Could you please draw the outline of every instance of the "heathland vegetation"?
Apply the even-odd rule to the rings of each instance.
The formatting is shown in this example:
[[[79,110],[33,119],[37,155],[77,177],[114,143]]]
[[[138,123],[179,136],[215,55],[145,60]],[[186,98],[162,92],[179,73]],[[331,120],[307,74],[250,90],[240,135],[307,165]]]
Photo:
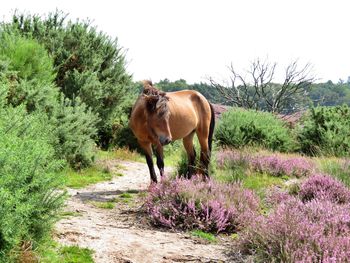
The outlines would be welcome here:
[[[344,261],[350,257],[350,206],[350,151],[350,82],[312,84],[311,78],[305,78],[302,83],[291,83],[291,91],[298,84],[302,92],[288,94],[284,101],[285,108],[269,107],[269,96],[284,85],[269,82],[264,86],[256,87],[255,92],[262,88],[267,95],[264,101],[253,102],[254,107],[240,108],[232,101],[228,102],[223,93],[230,88],[207,83],[189,84],[184,80],[174,81],[164,80],[154,85],[165,91],[188,89],[198,90],[212,102],[230,106],[218,121],[214,137],[215,144],[212,161],[212,178],[205,182],[198,177],[188,180],[169,176],[156,185],[151,184],[143,207],[149,220],[156,226],[193,231],[202,237],[207,233],[229,237],[236,260],[244,260],[251,257],[257,262],[323,262]],[[111,178],[111,173],[94,162],[112,154],[101,150],[114,150],[113,156],[130,157],[134,160],[140,160],[140,156],[123,148],[136,149],[137,145],[128,127],[128,115],[141,87],[126,70],[124,50],[118,43],[86,21],[71,21],[62,13],[56,12],[43,17],[15,14],[12,21],[0,24],[0,258],[0,262],[15,262],[24,257],[41,257],[42,261],[52,262],[43,246],[56,247],[49,241],[53,224],[60,216],[65,197],[64,186],[77,187]],[[182,169],[186,164],[186,160],[178,157],[182,146],[175,141],[165,153],[171,164]],[[303,116],[290,126],[275,113],[290,113],[302,108]],[[60,254],[58,261],[63,262],[67,253],[77,253],[78,247],[64,247],[54,250]],[[91,262],[91,250],[84,251],[84,262]],[[255,90],[246,83],[233,88],[244,88],[249,93]]]

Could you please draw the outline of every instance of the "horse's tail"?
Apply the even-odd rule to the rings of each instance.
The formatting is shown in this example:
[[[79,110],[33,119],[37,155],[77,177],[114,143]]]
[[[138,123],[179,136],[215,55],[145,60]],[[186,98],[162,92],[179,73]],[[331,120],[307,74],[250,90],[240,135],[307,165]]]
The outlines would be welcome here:
[[[215,114],[214,109],[211,103],[209,103],[211,111],[211,118],[209,130],[208,142],[210,153],[212,149],[212,142],[213,136],[215,125]]]

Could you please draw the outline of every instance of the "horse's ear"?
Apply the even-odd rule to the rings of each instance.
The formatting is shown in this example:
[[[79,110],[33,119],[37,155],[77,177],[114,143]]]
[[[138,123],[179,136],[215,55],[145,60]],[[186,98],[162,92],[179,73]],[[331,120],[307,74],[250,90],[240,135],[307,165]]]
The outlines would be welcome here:
[[[144,80],[142,81],[144,89],[146,89],[153,88],[153,84],[151,80]]]

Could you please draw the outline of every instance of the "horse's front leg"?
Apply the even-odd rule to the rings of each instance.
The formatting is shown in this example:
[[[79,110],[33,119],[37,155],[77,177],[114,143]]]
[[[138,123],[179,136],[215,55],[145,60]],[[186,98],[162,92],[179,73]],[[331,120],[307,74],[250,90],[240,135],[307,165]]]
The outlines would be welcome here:
[[[165,176],[164,175],[164,159],[163,146],[159,144],[157,144],[156,149],[156,151],[157,165],[159,169],[161,177]]]
[[[146,160],[148,166],[151,179],[154,183],[157,183],[157,179],[156,174],[154,168],[152,157],[152,146],[150,142],[140,142],[139,140],[139,144],[144,151],[146,159]]]

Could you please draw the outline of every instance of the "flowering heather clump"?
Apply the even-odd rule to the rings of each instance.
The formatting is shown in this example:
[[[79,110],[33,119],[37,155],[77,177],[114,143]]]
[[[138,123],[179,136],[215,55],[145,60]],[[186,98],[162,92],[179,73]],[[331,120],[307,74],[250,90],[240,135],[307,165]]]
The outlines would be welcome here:
[[[342,204],[343,203],[350,203],[350,193],[349,189],[345,187],[342,183],[334,179],[329,176],[319,174],[313,176],[309,178],[303,182],[300,188],[299,196],[302,201],[307,201],[315,199],[324,199],[333,202]]]
[[[190,180],[179,178],[174,180],[164,179],[159,183],[150,186],[148,195],[145,206],[151,220],[154,224],[172,228],[192,229],[197,228],[209,232],[233,232],[252,221],[256,217],[259,206],[259,201],[252,191],[244,189],[238,184],[221,184],[210,180],[202,181],[199,177],[195,177]]]
[[[301,157],[287,157],[280,155],[276,154],[272,155],[256,156],[250,156],[241,152],[232,150],[225,150],[217,153],[217,160],[219,167],[223,167],[227,164],[231,166],[245,166],[250,168],[251,170],[269,174],[275,176],[283,176],[283,175],[299,177],[307,176],[313,173],[315,169],[315,164],[308,159]]]
[[[327,200],[322,200],[316,199],[306,203],[294,197],[292,197],[278,205],[274,211],[266,217],[261,216],[248,228],[241,235],[241,244],[245,250],[254,251],[260,262],[347,262],[350,257],[350,207],[348,204],[344,205],[340,205]]]
[[[251,167],[255,170],[263,173],[267,173],[276,176],[281,176],[283,175],[299,177],[310,175],[314,169],[314,165],[308,160],[304,158],[300,157],[288,158],[284,158],[278,155],[270,155],[272,156],[254,157],[251,163]]]
[[[246,155],[241,152],[233,150],[221,150],[223,151],[219,151],[216,156],[218,166],[221,168],[222,168],[226,165],[232,166],[239,165],[247,165],[248,163],[248,159]]]
[[[266,205],[270,206],[275,207],[281,203],[285,202],[293,198],[293,195],[289,194],[288,192],[284,191],[278,187],[275,187],[268,190],[265,200]]]

